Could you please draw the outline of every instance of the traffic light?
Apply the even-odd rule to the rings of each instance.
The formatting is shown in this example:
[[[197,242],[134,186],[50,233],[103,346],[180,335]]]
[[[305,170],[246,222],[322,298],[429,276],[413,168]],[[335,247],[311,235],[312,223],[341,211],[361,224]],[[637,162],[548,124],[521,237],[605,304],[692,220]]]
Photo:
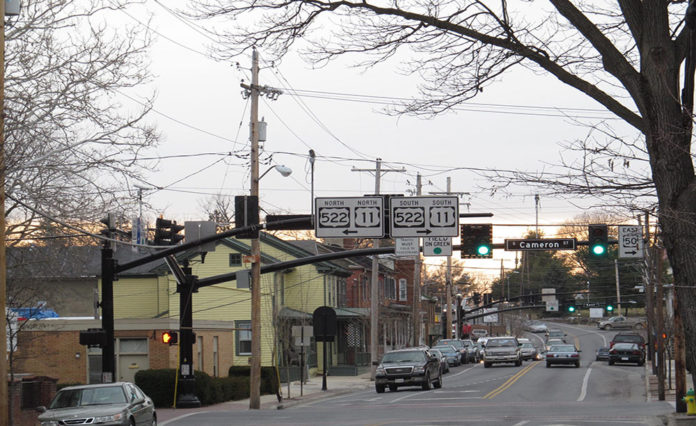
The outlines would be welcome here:
[[[491,303],[492,301],[492,294],[490,293],[484,293],[483,296],[483,301],[484,305],[487,305]]]
[[[172,345],[176,345],[178,342],[178,333],[175,331],[169,330],[171,331],[166,331],[162,333],[162,337],[161,338],[162,342],[171,346]]]
[[[479,305],[481,302],[481,294],[477,292],[474,293],[472,298],[475,305]]]
[[[601,257],[606,255],[608,246],[608,232],[607,225],[601,224],[597,225],[588,225],[588,240],[590,253],[595,256]]]
[[[606,311],[608,312],[612,312],[614,308],[613,309],[613,305],[609,304],[607,304],[606,307]]]
[[[574,305],[569,305],[567,308],[568,312],[570,313],[574,313],[576,309]]]
[[[154,245],[158,246],[175,245],[185,238],[183,237],[185,236],[177,234],[185,227],[182,225],[177,225],[176,221],[173,221],[161,218],[157,218],[156,223],[154,242]]]
[[[492,224],[463,224],[461,227],[461,258],[492,258]]]

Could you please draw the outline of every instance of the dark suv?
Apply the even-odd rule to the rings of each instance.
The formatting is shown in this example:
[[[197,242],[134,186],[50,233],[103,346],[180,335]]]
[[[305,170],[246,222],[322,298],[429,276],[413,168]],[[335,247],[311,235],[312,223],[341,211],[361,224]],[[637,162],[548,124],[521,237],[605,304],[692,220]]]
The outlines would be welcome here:
[[[442,378],[440,366],[440,359],[428,350],[423,348],[408,348],[387,352],[383,357],[381,362],[377,367],[375,377],[375,385],[377,393],[383,393],[388,386],[391,391],[396,391],[398,387],[405,386],[420,386],[425,390],[431,389],[431,385],[437,388],[442,388]]]
[[[462,340],[456,339],[441,339],[437,342],[437,346],[450,345],[454,347],[460,354],[460,364],[467,364],[469,358],[467,348]]]
[[[614,344],[619,343],[633,343],[638,345],[641,350],[645,351],[645,340],[641,334],[634,332],[621,332],[616,334],[610,343],[609,347],[613,348]]]

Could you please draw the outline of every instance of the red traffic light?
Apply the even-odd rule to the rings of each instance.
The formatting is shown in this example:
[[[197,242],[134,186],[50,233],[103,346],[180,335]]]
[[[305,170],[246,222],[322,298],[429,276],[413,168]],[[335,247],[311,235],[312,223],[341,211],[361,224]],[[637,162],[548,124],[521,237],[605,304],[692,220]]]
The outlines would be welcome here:
[[[161,339],[162,343],[168,344],[169,345],[173,345],[178,343],[178,333],[175,331],[166,331],[162,333]]]

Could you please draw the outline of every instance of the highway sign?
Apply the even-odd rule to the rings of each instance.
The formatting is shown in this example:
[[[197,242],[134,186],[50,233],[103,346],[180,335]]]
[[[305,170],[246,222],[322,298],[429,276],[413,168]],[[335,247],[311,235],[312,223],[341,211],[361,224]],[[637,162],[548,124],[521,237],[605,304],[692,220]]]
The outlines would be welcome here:
[[[458,198],[454,196],[446,196],[442,197],[390,197],[390,215],[391,237],[455,237],[459,235],[458,214]]]
[[[635,225],[636,226],[619,225],[619,258],[643,258],[643,240],[642,227]]]
[[[423,256],[452,256],[452,242],[451,237],[425,237],[423,240]]]
[[[383,198],[378,196],[371,197],[315,198],[315,234],[317,238],[330,238],[334,237],[347,238],[384,238],[384,205]]]
[[[565,239],[505,239],[505,251],[518,251],[541,250],[576,250],[576,238],[569,238]]]
[[[551,312],[558,312],[559,308],[559,301],[556,299],[552,300],[548,300],[544,303],[546,303],[546,311]]]

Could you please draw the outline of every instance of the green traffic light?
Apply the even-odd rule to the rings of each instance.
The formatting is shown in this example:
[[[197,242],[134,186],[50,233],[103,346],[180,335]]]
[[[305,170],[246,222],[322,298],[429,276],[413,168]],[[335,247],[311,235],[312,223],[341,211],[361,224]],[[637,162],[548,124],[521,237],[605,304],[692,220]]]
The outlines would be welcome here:
[[[483,256],[485,256],[489,254],[490,252],[490,247],[485,245],[482,245],[477,247],[477,251],[478,255]]]
[[[569,306],[568,309],[569,313],[570,311],[571,313],[575,311],[575,307],[573,306]]]
[[[607,305],[606,308],[606,310],[610,312],[613,311],[613,306],[611,305]]]
[[[606,251],[606,248],[602,245],[594,245],[592,248],[592,253],[598,256],[604,255]]]

